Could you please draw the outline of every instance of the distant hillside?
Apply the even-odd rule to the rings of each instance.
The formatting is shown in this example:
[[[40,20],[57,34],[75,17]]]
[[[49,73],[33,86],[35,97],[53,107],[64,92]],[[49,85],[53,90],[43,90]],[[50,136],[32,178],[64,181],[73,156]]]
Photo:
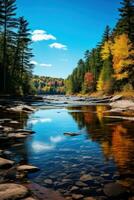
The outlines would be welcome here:
[[[64,81],[64,79],[60,78],[56,78],[41,76],[33,76],[33,81],[32,79],[33,85],[35,88],[37,94],[65,94]]]

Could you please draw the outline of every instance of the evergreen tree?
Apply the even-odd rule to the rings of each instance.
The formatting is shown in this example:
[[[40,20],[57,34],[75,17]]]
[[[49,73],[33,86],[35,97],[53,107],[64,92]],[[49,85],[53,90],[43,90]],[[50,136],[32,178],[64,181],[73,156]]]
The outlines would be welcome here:
[[[16,16],[15,10],[16,12],[16,7],[15,0],[0,0],[0,24],[1,38],[2,36],[1,43],[2,47],[1,51],[2,57],[1,55],[0,68],[1,72],[0,74],[1,86],[0,90],[4,92],[7,92],[8,88],[8,79],[9,73],[10,61],[9,57],[10,57],[9,53],[11,50],[14,44],[15,29],[17,24],[16,23],[15,14]]]
[[[122,7],[119,10],[120,14],[120,18],[116,26],[115,33],[116,31],[116,35],[119,35],[124,33],[128,35],[130,40],[134,43],[134,0],[123,0],[121,3]]]

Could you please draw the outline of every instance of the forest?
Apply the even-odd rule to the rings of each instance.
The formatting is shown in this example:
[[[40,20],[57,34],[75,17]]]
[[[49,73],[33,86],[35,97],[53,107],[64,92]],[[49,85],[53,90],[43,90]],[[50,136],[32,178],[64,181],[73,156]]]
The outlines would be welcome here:
[[[38,77],[32,76],[32,70],[34,66],[31,61],[33,55],[31,45],[32,41],[31,38],[31,34],[28,21],[22,16],[18,18],[17,13],[16,0],[0,0],[0,72],[0,94],[9,94],[22,95],[38,93],[49,94],[69,94],[90,94],[97,92],[100,94],[110,94],[122,91],[133,91],[134,87],[134,16],[134,4],[133,0],[123,0],[119,9],[119,18],[114,28],[112,30],[107,24],[101,40],[93,50],[87,50],[84,54],[84,59],[79,59],[77,66],[65,81],[65,89],[64,86],[63,80],[55,80],[49,81],[49,78]]]
[[[134,4],[133,0],[123,0],[121,3],[121,7],[119,10],[119,19],[116,24],[113,30],[107,25],[101,40],[96,47],[91,50],[87,50],[84,55],[84,59],[79,59],[77,66],[65,81],[66,89],[67,94],[91,94],[95,92],[99,94],[112,94],[116,92],[127,91],[133,92],[134,86]]]
[[[35,89],[35,93],[39,95],[48,94],[55,95],[59,94],[60,95],[65,94],[64,79],[60,78],[55,78],[40,76],[35,75],[32,80],[33,85]]]
[[[32,93],[32,86],[31,82],[32,78],[32,70],[33,66],[31,63],[31,59],[33,56],[31,46],[31,35],[28,22],[23,16],[19,17],[17,17],[17,13],[16,0],[0,0],[0,93],[3,94],[8,94],[23,95]]]

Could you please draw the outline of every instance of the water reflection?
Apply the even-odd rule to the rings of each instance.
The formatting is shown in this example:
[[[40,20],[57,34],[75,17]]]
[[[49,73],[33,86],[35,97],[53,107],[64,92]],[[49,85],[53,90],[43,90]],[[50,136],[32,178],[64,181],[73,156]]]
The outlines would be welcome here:
[[[99,143],[101,146],[104,155],[106,159],[107,160],[113,158],[117,166],[121,176],[123,176],[120,178],[131,178],[132,180],[134,173],[134,145],[133,130],[133,126],[131,122],[121,120],[117,120],[105,118],[105,116],[110,115],[110,113],[106,112],[107,110],[107,106],[97,106],[95,107],[82,107],[79,109],[83,112],[69,112],[73,118],[78,124],[80,128],[86,128],[88,134],[88,138]],[[71,108],[68,109],[71,110]]]
[[[81,106],[77,107],[69,107],[65,109],[58,108],[50,109],[41,109],[29,116],[19,116],[23,126],[36,132],[36,134],[31,136],[22,146],[13,147],[16,159],[20,160],[26,163],[30,163],[41,168],[41,172],[38,172],[35,176],[35,181],[44,184],[44,178],[53,180],[53,184],[50,186],[56,189],[61,189],[65,183],[61,187],[61,183],[65,179],[71,180],[71,187],[81,178],[82,173],[89,174],[99,179],[99,181],[95,180],[93,182],[93,193],[99,188],[106,183],[115,180],[121,181],[124,185],[132,187],[133,181],[134,146],[133,131],[134,126],[131,122],[123,120],[104,117],[115,114],[107,112],[109,108],[106,106]],[[81,133],[80,135],[75,137],[70,137],[63,134],[67,132]],[[49,184],[44,186],[50,187]],[[115,174],[118,173],[118,176]]]

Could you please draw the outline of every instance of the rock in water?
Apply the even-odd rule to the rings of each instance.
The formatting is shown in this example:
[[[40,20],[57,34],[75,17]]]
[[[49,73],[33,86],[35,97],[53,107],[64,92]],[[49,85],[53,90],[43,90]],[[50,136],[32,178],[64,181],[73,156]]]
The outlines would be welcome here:
[[[116,197],[124,195],[127,191],[126,190],[121,184],[115,183],[108,183],[110,184],[106,184],[104,187],[104,191],[105,195],[107,195],[109,197]]]
[[[0,184],[0,200],[15,200],[23,198],[27,196],[28,192],[27,188],[24,187],[24,186],[17,184],[10,183],[6,183],[4,184]]]
[[[80,194],[74,194],[72,195],[73,199],[78,200],[83,199],[84,196]]]
[[[85,174],[80,177],[80,181],[85,182],[94,180],[93,179],[93,177],[91,175]]]
[[[35,172],[39,171],[39,168],[31,165],[21,165],[17,167],[17,170],[21,172],[27,171],[28,172]]]
[[[0,158],[0,168],[8,168],[12,167],[12,166],[14,163],[14,161],[8,160],[1,157]]]

